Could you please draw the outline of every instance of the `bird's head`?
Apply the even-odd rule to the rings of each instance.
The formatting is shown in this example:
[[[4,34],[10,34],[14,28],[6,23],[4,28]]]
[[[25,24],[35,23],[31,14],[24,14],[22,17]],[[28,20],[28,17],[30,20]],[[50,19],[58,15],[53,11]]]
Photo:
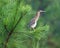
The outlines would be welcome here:
[[[39,10],[37,13],[38,16],[40,16],[40,13],[45,12],[47,11]]]

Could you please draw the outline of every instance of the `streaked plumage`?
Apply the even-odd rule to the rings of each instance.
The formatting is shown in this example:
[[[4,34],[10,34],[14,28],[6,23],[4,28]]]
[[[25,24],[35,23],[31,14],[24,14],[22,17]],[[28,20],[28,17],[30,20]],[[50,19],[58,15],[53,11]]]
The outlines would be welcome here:
[[[41,12],[46,12],[41,10],[37,12],[35,17],[29,22],[29,27],[33,29],[36,27],[38,19],[39,19],[40,13]]]

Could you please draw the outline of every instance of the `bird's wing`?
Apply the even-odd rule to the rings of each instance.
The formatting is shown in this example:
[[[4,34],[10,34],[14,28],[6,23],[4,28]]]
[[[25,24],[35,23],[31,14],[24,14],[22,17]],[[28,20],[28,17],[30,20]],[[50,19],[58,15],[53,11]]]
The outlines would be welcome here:
[[[35,19],[32,19],[29,24],[29,26],[33,25],[35,23]]]

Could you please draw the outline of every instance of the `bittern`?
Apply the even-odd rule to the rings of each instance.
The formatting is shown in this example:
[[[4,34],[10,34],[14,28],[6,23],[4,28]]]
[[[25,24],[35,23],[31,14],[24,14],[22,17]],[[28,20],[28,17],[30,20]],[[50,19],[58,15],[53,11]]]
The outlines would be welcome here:
[[[35,14],[37,15],[33,18],[32,19],[29,23],[29,25],[28,26],[33,29],[36,27],[37,23],[38,20],[41,15],[40,16],[41,12],[46,12],[42,10],[40,10]]]

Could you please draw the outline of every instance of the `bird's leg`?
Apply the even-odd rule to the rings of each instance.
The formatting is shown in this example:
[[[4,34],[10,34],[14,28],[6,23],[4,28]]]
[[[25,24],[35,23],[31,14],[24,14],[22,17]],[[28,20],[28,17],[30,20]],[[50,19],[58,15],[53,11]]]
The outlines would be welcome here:
[[[30,28],[30,32],[31,31],[35,32],[35,28]]]

